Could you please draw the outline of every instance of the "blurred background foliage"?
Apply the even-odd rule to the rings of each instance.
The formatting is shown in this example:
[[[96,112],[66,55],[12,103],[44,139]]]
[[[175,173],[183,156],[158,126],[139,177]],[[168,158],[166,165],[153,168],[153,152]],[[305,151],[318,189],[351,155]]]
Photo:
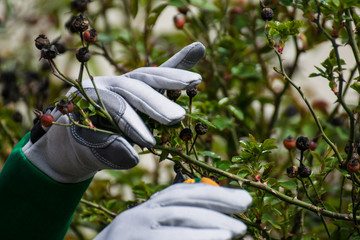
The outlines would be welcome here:
[[[252,181],[265,183],[286,195],[294,196],[310,203],[304,194],[300,180],[289,179],[286,175],[286,168],[297,164],[301,152],[294,149],[288,151],[283,145],[283,140],[290,135],[296,138],[302,134],[317,143],[316,149],[305,153],[306,164],[312,168],[312,181],[329,211],[352,213],[352,204],[359,201],[358,188],[354,188],[347,172],[339,167],[334,154],[322,138],[308,108],[304,105],[303,100],[285,79],[272,68],[280,66],[272,47],[283,47],[283,58],[287,75],[291,78],[303,70],[303,65],[313,64],[314,59],[303,59],[303,55],[321,46],[328,40],[315,23],[319,3],[311,0],[282,0],[264,1],[265,6],[273,9],[274,18],[269,27],[273,29],[279,24],[297,19],[303,23],[297,34],[289,34],[285,40],[275,35],[270,44],[265,34],[265,22],[261,16],[262,9],[257,1],[247,0],[172,0],[168,1],[152,0],[103,0],[19,1],[3,0],[0,4],[0,110],[0,165],[4,164],[9,153],[16,143],[31,129],[34,109],[43,109],[54,104],[55,99],[66,92],[69,86],[54,77],[46,61],[40,59],[40,52],[34,47],[34,39],[40,34],[45,34],[62,52],[55,60],[64,74],[74,78],[79,70],[79,64],[74,57],[76,48],[81,45],[79,35],[69,32],[70,18],[81,13],[89,19],[91,27],[98,31],[98,41],[89,47],[93,58],[88,62],[93,75],[106,75],[121,74],[142,66],[158,66],[183,47],[195,41],[201,41],[206,47],[206,55],[193,70],[201,74],[204,80],[198,88],[199,93],[192,101],[192,118],[210,122],[208,134],[198,137],[196,146],[201,159],[217,168],[231,172]],[[142,154],[145,164],[128,171],[105,171],[94,179],[74,217],[67,239],[89,239],[110,222],[116,214],[149,198],[151,194],[172,183],[174,177],[173,162],[165,160],[167,153],[160,159],[152,154]],[[315,214],[283,201],[256,188],[243,186],[254,195],[254,207],[243,216],[238,216],[249,225],[249,237],[256,239],[325,239],[329,238],[319,217]],[[344,150],[349,138],[349,118],[345,111],[333,100],[312,98],[311,104],[322,123],[327,135],[346,159],[346,154]],[[345,11],[350,8],[353,14],[349,17],[356,27],[359,3],[355,1],[321,0],[322,17],[320,24],[343,47],[349,40],[349,34],[344,27]],[[314,68],[312,87],[317,88],[316,81],[330,81],[330,88],[318,90],[334,98],[332,76],[337,72],[328,47],[329,62],[322,59],[314,64],[329,75]],[[325,218],[333,239],[345,239],[359,237],[354,222]],[[356,113],[359,93],[348,87],[358,74],[354,60],[344,64],[347,86],[345,91],[356,97],[349,107]],[[159,138],[167,142],[180,126],[168,128],[156,127]],[[219,177],[221,185],[239,187],[239,184],[208,170],[207,175]],[[184,92],[177,102],[189,111],[188,98]],[[176,134],[172,147],[182,147]],[[298,84],[302,85],[302,79],[295,79]],[[355,130],[357,143],[359,130]],[[310,182],[306,182],[305,186],[311,188]],[[356,34],[356,44],[360,41]],[[310,195],[316,194],[312,188]]]

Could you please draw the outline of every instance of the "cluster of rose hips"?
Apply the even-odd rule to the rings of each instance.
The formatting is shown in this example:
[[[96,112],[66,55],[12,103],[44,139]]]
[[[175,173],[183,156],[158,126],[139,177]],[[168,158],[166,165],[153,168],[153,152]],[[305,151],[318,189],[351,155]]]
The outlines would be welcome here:
[[[68,28],[70,32],[75,33],[79,33],[82,41],[86,41],[88,45],[77,49],[76,54],[76,58],[81,62],[86,62],[90,59],[91,55],[88,48],[89,44],[97,41],[97,33],[95,29],[92,29],[88,30],[89,26],[89,20],[81,14],[77,16],[72,16],[68,22],[66,23],[66,27]]]
[[[183,29],[185,25],[186,21],[185,18],[189,10],[190,9],[186,6],[182,6],[184,7],[178,7],[179,14],[178,14],[173,17],[174,24],[177,29]]]
[[[88,30],[89,22],[87,18],[81,14],[78,16],[74,16],[66,23],[66,27],[68,28],[70,32],[75,33],[80,33],[83,44],[85,40],[88,45],[77,49],[76,52],[76,58],[81,62],[86,62],[90,59],[91,55],[88,48],[89,44],[97,41],[97,33],[95,29]],[[35,40],[35,45],[41,52],[41,58],[45,59],[50,60],[54,59],[57,55],[65,52],[66,50],[65,46],[61,44],[56,39],[54,42],[50,43],[49,39],[44,34],[40,34]]]
[[[43,113],[43,112],[39,110],[35,110],[34,112],[36,116],[36,117],[40,122],[43,127],[49,127],[54,124],[54,117],[49,113]],[[71,100],[65,99],[61,98],[56,105],[57,110],[61,112],[63,115],[67,115],[73,111],[74,105]]]
[[[301,178],[305,178],[310,176],[312,172],[310,167],[303,164],[303,158],[304,154],[303,153],[308,150],[312,151],[316,149],[317,145],[317,143],[313,140],[309,140],[309,138],[303,136],[299,136],[296,140],[293,137],[289,136],[288,137],[284,139],[283,143],[286,149],[287,148],[290,152],[293,148],[297,147],[296,148],[301,151],[300,163],[300,167],[294,166],[290,166],[292,167],[287,168],[287,173],[288,177],[292,178],[300,176]]]
[[[208,127],[206,124],[202,122],[198,122],[195,126],[195,130],[196,134],[194,141],[195,142],[198,136],[206,134]],[[186,142],[190,141],[193,137],[193,131],[189,128],[184,128],[180,133],[179,138]],[[181,96],[181,90],[167,90],[166,93],[167,96],[170,100],[175,101]],[[191,108],[192,99],[196,96],[198,92],[196,88],[191,88],[186,90],[186,93],[189,98],[190,106],[189,108]]]

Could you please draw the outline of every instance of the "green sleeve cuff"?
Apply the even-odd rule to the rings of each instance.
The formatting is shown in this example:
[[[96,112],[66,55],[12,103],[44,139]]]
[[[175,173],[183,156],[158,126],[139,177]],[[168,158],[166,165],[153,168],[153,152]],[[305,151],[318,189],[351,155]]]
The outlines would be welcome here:
[[[22,147],[28,142],[31,134],[27,134],[15,147],[6,162],[0,174],[0,233],[1,239],[63,239],[71,222],[73,214],[79,202],[90,183],[92,178],[82,182],[68,184],[56,182],[38,169],[26,158],[22,151]]]

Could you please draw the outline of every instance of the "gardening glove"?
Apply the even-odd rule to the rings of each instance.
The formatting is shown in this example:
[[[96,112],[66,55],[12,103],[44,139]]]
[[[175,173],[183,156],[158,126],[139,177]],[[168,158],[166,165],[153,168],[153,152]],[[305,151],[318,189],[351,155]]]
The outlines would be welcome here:
[[[187,46],[159,67],[143,67],[120,76],[103,76],[94,78],[100,96],[107,110],[121,130],[124,136],[105,133],[75,126],[68,127],[55,125],[46,128],[37,123],[31,131],[31,140],[23,147],[23,151],[28,160],[46,174],[56,181],[64,183],[76,183],[90,178],[98,171],[102,169],[129,169],[138,164],[138,155],[133,147],[133,143],[137,144],[142,147],[151,147],[155,145],[155,140],[151,133],[133,108],[143,113],[165,125],[169,125],[177,123],[183,119],[185,115],[184,109],[161,94],[156,90],[163,89],[179,90],[196,87],[201,81],[201,75],[185,70],[191,68],[204,56],[205,50],[204,46],[198,42]],[[100,105],[99,100],[90,79],[83,81],[83,86],[89,96]],[[69,117],[60,113],[59,109],[49,110],[57,123],[71,124]],[[74,87],[66,94],[70,97],[72,93],[79,94]],[[79,120],[78,113],[69,113],[73,119]],[[102,124],[99,120],[97,128],[102,128]]]
[[[252,198],[248,192],[244,190],[218,187],[202,183],[186,184],[188,183],[177,183],[153,195],[149,200],[118,215],[94,240],[131,240],[135,239],[160,240],[223,240],[241,236],[246,233],[246,225],[240,221],[224,214],[234,214],[241,213],[247,209],[251,204]]]

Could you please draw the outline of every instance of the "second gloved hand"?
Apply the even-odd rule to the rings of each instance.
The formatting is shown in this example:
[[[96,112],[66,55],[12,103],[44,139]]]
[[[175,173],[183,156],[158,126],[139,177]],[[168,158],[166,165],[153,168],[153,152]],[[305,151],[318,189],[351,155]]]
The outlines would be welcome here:
[[[219,187],[201,183],[188,184],[183,183],[173,185],[154,195],[147,201],[118,215],[94,240],[133,240],[137,239],[158,240],[227,240],[244,235],[246,232],[246,225],[240,221],[224,214],[234,214],[244,212],[251,204],[252,198],[248,192],[244,190]]]
[[[127,139],[143,147],[151,147],[156,143],[154,138],[134,109],[144,113],[162,124],[170,125],[181,121],[185,115],[185,110],[159,93],[157,89],[175,89],[180,90],[195,87],[201,82],[201,75],[186,70],[194,66],[204,55],[204,46],[200,43],[193,43],[183,49],[159,67],[148,67],[140,68],[120,76],[103,76],[94,78],[100,96],[106,108],[125,136],[115,135],[100,132],[75,126],[68,127],[53,125],[49,128],[42,128],[38,125],[33,128],[31,140],[22,149],[29,161],[54,180],[64,183],[75,183],[88,179],[101,169],[128,169],[134,167],[138,162],[138,156],[132,145]],[[83,86],[88,95],[97,102],[99,102],[94,88],[90,80],[83,80]],[[63,115],[55,108],[51,113],[57,123],[70,124],[71,122],[67,115]],[[72,93],[79,94],[76,89],[72,88],[67,95]],[[77,119],[76,113],[71,113],[72,118]]]

